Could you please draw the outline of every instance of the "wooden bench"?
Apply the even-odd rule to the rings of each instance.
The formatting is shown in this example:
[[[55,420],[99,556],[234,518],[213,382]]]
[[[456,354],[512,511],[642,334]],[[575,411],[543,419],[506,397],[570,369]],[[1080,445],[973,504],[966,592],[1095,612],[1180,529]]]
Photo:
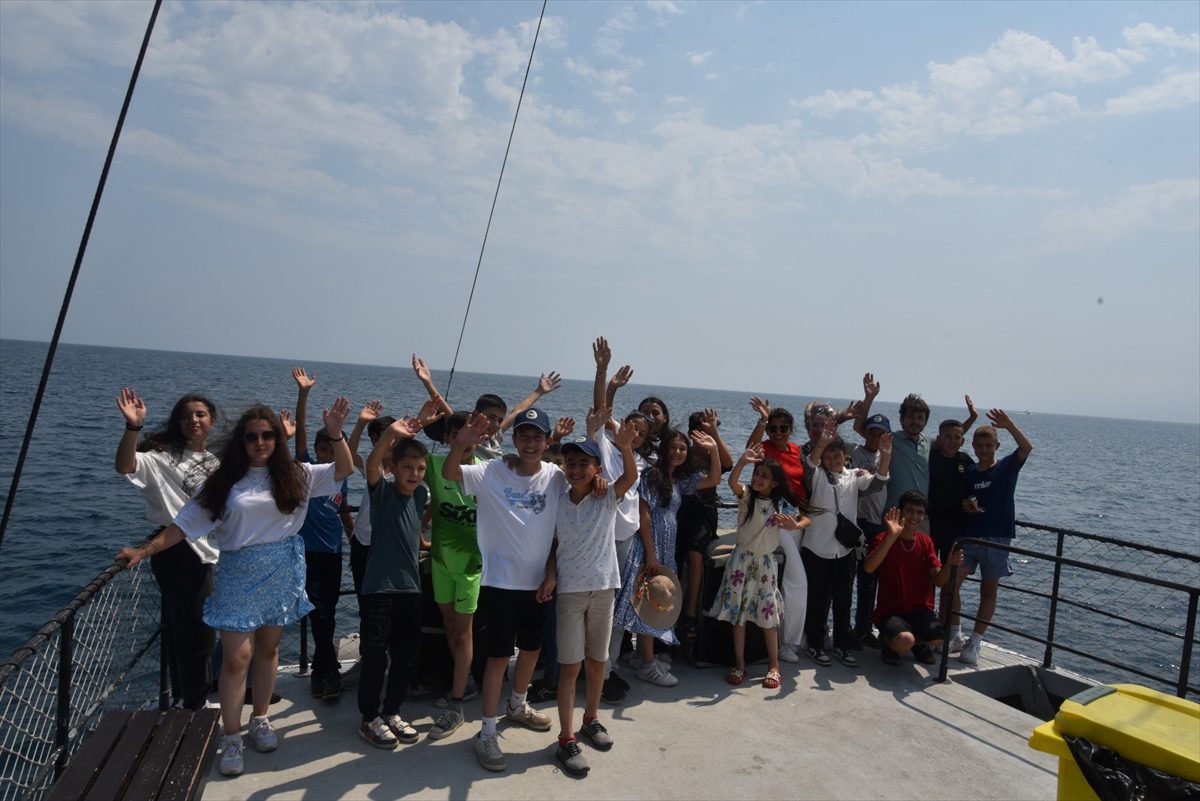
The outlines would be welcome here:
[[[203,709],[195,712],[174,709],[166,712],[116,710],[105,713],[96,729],[86,739],[48,794],[49,801],[115,801],[120,798],[135,801],[190,801],[199,797],[206,782],[214,755],[219,723],[219,709]]]

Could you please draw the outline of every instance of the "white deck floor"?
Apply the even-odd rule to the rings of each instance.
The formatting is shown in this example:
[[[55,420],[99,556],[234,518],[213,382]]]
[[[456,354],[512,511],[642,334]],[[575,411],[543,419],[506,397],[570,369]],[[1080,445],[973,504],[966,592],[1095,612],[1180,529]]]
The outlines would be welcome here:
[[[601,718],[617,742],[608,754],[583,748],[592,768],[587,779],[575,779],[559,772],[553,758],[558,719],[552,703],[540,707],[557,721],[551,733],[537,733],[501,723],[501,745],[507,755],[508,771],[491,774],[478,766],[469,741],[479,729],[478,700],[467,704],[468,722],[451,737],[382,751],[359,739],[355,692],[349,689],[335,705],[310,699],[307,680],[283,670],[277,686],[284,699],[270,711],[282,741],[277,752],[262,755],[247,748],[244,775],[230,780],[214,772],[202,797],[207,801],[258,799],[588,799],[659,798],[698,799],[754,798],[761,799],[1053,799],[1056,794],[1056,759],[1030,749],[1026,740],[1038,720],[953,682],[941,685],[929,682],[930,670],[907,659],[901,668],[888,667],[871,651],[861,654],[862,667],[852,670],[837,663],[820,669],[807,660],[783,667],[784,686],[771,692],[760,687],[766,664],[752,665],[745,685],[735,689],[724,683],[725,670],[675,666],[680,685],[666,690],[633,679],[629,698],[621,707],[602,706]],[[437,711],[432,696],[410,698],[401,713],[425,735]],[[1022,658],[986,647],[977,670],[1012,663]],[[951,659],[952,670],[972,670]]]

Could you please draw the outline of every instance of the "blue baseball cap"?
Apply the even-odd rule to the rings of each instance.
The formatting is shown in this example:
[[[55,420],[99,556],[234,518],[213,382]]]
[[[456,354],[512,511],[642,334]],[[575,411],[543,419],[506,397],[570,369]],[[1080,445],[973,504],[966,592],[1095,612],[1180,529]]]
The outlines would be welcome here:
[[[531,425],[537,428],[547,435],[552,430],[549,418],[544,412],[536,407],[532,407],[527,410],[519,414],[514,422],[513,427],[514,432],[522,426]]]
[[[600,449],[596,442],[587,438],[566,442],[560,443],[560,451],[565,456],[570,449],[578,450],[599,461],[601,458]]]
[[[873,429],[880,429],[887,433],[891,433],[891,428],[889,419],[885,415],[879,414],[875,414],[868,418],[865,428],[868,430]]]

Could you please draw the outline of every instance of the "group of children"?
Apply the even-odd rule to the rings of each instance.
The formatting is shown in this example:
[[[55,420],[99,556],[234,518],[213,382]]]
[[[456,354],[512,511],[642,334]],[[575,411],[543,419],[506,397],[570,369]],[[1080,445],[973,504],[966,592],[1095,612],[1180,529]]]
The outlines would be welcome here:
[[[344,398],[327,414],[314,446],[315,463],[336,463],[302,498],[303,603],[283,614],[210,622],[209,613],[231,586],[241,595],[261,596],[244,579],[222,581],[228,553],[257,544],[253,536],[229,536],[244,526],[245,513],[209,503],[205,522],[195,499],[174,512],[174,523],[138,549],[123,549],[132,564],[185,538],[194,546],[212,531],[222,554],[204,621],[230,626],[273,631],[307,610],[317,643],[311,685],[314,696],[333,698],[341,691],[332,622],[341,572],[341,529],[350,534],[351,566],[360,610],[359,736],[388,750],[418,740],[418,732],[399,713],[413,679],[420,642],[422,546],[430,546],[430,576],[454,665],[448,694],[428,737],[439,740],[456,731],[465,721],[464,705],[476,692],[481,696],[482,729],[472,741],[478,763],[495,772],[507,768],[496,729],[500,717],[536,731],[550,731],[553,720],[529,704],[529,688],[544,642],[551,639],[557,668],[558,737],[555,759],[567,774],[585,776],[590,769],[578,739],[607,752],[614,740],[599,719],[600,699],[618,703],[630,687],[615,669],[623,639],[632,633],[637,645],[631,660],[638,678],[661,687],[676,683],[663,648],[698,637],[700,571],[716,536],[715,489],[725,473],[738,506],[733,552],[727,557],[719,592],[706,614],[733,625],[732,686],[745,682],[745,627],[750,622],[763,629],[769,664],[763,687],[781,686],[780,661],[797,661],[801,649],[819,666],[836,659],[853,667],[863,646],[877,647],[885,663],[898,664],[911,651],[919,662],[933,663],[932,648],[944,644],[943,616],[957,586],[943,590],[943,615],[935,613],[934,588],[947,585],[951,565],[961,565],[958,582],[979,565],[982,571],[981,606],[970,638],[951,620],[948,647],[973,664],[992,612],[999,578],[1009,574],[1005,546],[1014,534],[1013,495],[1019,470],[1033,447],[1004,411],[972,437],[978,464],[957,450],[975,419],[942,422],[936,443],[923,434],[930,409],[918,396],[910,395],[900,409],[901,431],[893,434],[889,419],[869,411],[880,384],[864,376],[864,399],[842,411],[815,401],[804,410],[809,440],[802,447],[790,441],[794,418],[755,396],[750,405],[760,416],[743,453],[734,463],[710,409],[692,415],[686,433],[671,427],[667,405],[657,397],[617,421],[612,412],[616,394],[633,376],[627,365],[608,378],[611,351],[602,337],[592,345],[597,370],[585,437],[570,438],[573,420],[554,422],[535,403],[559,384],[554,372],[512,411],[495,395],[481,395],[471,414],[457,413],[440,395],[424,362],[413,356],[413,369],[430,396],[415,417],[383,418],[377,401],[365,405],[348,441],[341,434]],[[304,423],[306,395],[316,380],[300,368],[292,372],[299,391],[295,424],[285,412],[271,425],[286,437],[294,433],[298,464],[314,461],[308,454]],[[241,773],[240,711],[226,713],[221,772]],[[345,482],[348,460],[363,472],[367,485],[356,521],[349,520]],[[276,746],[256,688],[252,744],[264,751]],[[246,664],[222,667],[222,707],[227,683],[242,690]],[[997,461],[997,426],[1012,433],[1019,450]],[[575,730],[576,682],[582,670],[586,678],[582,726]],[[851,446],[838,435],[838,425],[852,418],[863,444]],[[485,666],[478,690],[470,677],[475,647],[484,648]],[[243,446],[255,466],[253,447],[262,446],[235,428],[236,440],[221,457]],[[417,437],[421,432],[450,449],[433,455]],[[373,444],[365,463],[357,453],[365,430]],[[503,453],[500,435],[510,428],[514,453]],[[132,432],[129,396],[118,400]],[[501,696],[515,648],[509,696]],[[858,580],[858,609],[852,624],[853,585]],[[829,611],[834,614],[830,647],[825,646]],[[985,543],[957,547],[955,541],[967,536]],[[117,468],[133,474],[119,449]],[[547,633],[548,605],[553,605],[553,630]]]

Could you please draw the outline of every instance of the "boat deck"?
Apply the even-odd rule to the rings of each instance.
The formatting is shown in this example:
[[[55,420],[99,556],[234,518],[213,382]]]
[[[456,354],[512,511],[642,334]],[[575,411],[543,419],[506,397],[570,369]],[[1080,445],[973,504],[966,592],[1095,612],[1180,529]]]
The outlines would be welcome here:
[[[501,722],[501,744],[509,762],[506,773],[489,773],[477,765],[470,742],[480,728],[478,700],[467,704],[468,722],[450,737],[382,751],[357,737],[358,717],[353,689],[332,704],[310,698],[307,679],[296,676],[295,668],[281,670],[277,689],[285,698],[270,711],[282,741],[278,750],[264,755],[247,748],[245,775],[230,779],[214,773],[203,794],[205,801],[281,799],[522,799],[595,798],[730,799],[734,798],[809,799],[1053,799],[1056,794],[1056,759],[1030,749],[1026,739],[1040,720],[954,682],[939,685],[930,681],[931,670],[907,659],[900,669],[884,665],[874,652],[866,651],[859,668],[814,666],[809,660],[782,665],[783,686],[771,692],[760,687],[766,664],[750,665],[746,683],[736,689],[724,683],[725,669],[674,666],[680,684],[667,690],[637,681],[621,707],[602,705],[601,718],[617,742],[610,752],[600,753],[583,746],[592,770],[584,780],[562,774],[553,759],[558,720],[552,703],[539,706],[557,721],[551,733],[537,733]],[[401,712],[425,735],[437,713],[433,696],[410,697]],[[977,669],[952,661],[952,673],[1030,662],[1021,656],[985,646]]]

